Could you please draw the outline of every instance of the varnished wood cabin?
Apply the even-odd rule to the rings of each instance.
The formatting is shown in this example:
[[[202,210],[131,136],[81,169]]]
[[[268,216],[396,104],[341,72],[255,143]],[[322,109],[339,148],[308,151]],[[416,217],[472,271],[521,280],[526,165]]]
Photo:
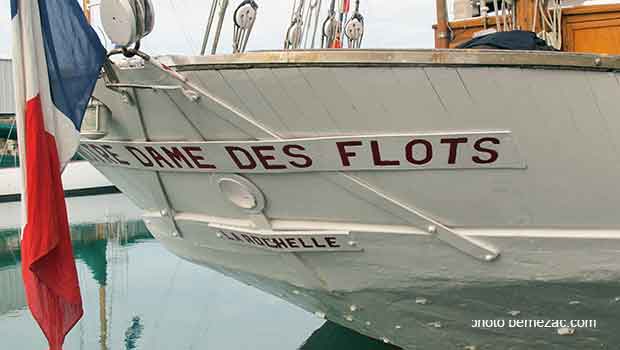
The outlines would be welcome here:
[[[571,1],[569,6],[563,6],[561,23],[562,35],[561,51],[620,55],[620,3],[606,4],[595,4],[585,1]],[[496,24],[496,18],[493,14],[485,17],[472,17],[447,21],[446,0],[437,0],[438,20],[435,26],[435,44],[437,48],[453,48],[471,39],[476,33],[488,28],[493,28]],[[531,30],[534,17],[535,0],[514,0],[515,21],[517,29],[526,30]],[[471,6],[468,0],[454,0],[462,3],[467,1],[466,6]],[[537,24],[536,31],[541,27]]]

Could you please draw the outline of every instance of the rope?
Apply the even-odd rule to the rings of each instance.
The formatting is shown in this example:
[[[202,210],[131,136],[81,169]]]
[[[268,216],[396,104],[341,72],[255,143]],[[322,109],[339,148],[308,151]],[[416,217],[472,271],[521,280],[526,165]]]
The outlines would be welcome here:
[[[538,22],[538,18],[540,15],[540,31],[537,32],[537,36],[547,42],[547,44],[559,50],[562,46],[562,0],[536,0],[534,8],[534,20],[532,24],[532,31],[536,33],[536,29]]]
[[[322,7],[322,0],[310,0],[307,2],[304,0],[298,0],[300,1],[295,1],[291,15],[291,22],[287,29],[284,41],[284,49],[293,50],[303,48],[315,48],[316,38],[319,26],[320,11]]]
[[[223,25],[224,18],[228,7],[229,1],[230,0],[218,0],[220,7],[218,22],[216,29],[215,37],[214,40],[211,52],[211,54],[215,54],[216,53],[220,38]]]
[[[489,13],[490,9],[486,4],[492,1],[495,20],[495,30],[498,32],[516,30],[516,16],[514,6],[514,0],[484,0],[480,4],[480,16],[482,20],[483,29],[486,30],[488,26]]]
[[[213,0],[211,8],[210,13],[205,30],[205,32],[203,40],[200,54],[203,55],[207,52],[206,51],[211,30],[217,9],[217,5],[218,1],[217,0]]]
[[[302,41],[304,29],[304,20],[305,0],[299,0],[299,2],[295,1],[291,16],[291,22],[286,32],[286,36],[284,42],[284,49],[298,49],[300,46]]]

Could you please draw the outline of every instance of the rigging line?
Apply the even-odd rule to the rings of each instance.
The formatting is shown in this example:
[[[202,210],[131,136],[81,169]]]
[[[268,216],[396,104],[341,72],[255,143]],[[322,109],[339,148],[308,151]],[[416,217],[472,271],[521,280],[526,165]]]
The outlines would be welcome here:
[[[187,32],[185,27],[182,21],[180,21],[181,16],[178,16],[178,11],[175,5],[174,6],[174,2],[179,0],[168,0],[169,3],[172,9],[176,21],[179,26],[181,32],[182,32],[187,44],[190,53],[191,52],[195,52],[193,49],[193,44],[192,46],[193,39],[191,38],[189,33]]]
[[[293,5],[293,9],[291,15],[290,22],[292,22],[295,17],[295,15],[297,7],[297,0],[294,0]]]
[[[204,36],[201,50],[200,54],[205,55],[212,26],[215,16],[217,9],[218,0],[212,0],[212,5],[205,32]]]
[[[322,0],[319,0],[318,7],[315,17],[314,27],[313,36],[312,34],[311,48],[314,49],[315,47],[316,36],[319,26],[320,13],[322,5]]]
[[[229,0],[223,0],[220,2],[218,1],[219,6],[220,6],[218,14],[218,21],[214,38],[212,45],[211,53],[212,55],[216,54],[218,47],[225,18],[229,4]]]
[[[493,0],[493,4],[494,8],[495,16],[497,31],[499,32],[503,31],[501,29],[501,22],[499,10],[498,1],[497,0]]]
[[[309,2],[308,9],[307,13],[304,15],[305,19],[303,25],[304,28],[303,33],[303,43],[302,47],[307,47],[310,29],[311,29],[312,17],[315,6],[312,4],[316,4],[316,0],[310,0]]]

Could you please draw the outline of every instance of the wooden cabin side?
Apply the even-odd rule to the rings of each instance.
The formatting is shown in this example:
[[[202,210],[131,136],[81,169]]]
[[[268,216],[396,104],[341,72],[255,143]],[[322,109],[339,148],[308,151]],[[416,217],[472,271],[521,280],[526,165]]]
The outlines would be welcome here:
[[[608,54],[620,54],[620,3],[618,4],[590,5],[584,5],[564,8],[562,15],[562,51]],[[485,18],[479,17],[454,20],[447,22],[447,41],[444,37],[441,26],[443,15],[438,12],[438,25],[434,25],[435,33],[435,47],[440,48],[453,48],[471,39],[474,34],[487,28],[494,28],[496,24],[496,17],[492,15]],[[534,0],[521,0],[516,2],[516,18],[517,28],[524,30],[531,30]]]

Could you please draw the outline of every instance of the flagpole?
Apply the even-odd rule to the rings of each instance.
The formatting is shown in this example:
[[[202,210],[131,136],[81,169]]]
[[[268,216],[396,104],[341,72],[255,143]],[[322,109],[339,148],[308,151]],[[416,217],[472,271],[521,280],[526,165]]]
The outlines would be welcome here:
[[[83,315],[83,306],[72,246],[66,206],[60,171],[76,152],[80,139],[79,129],[83,116],[83,102],[92,94],[106,56],[106,51],[95,32],[82,16],[89,14],[89,1],[83,1],[84,9],[75,1],[55,1],[53,6],[47,1],[10,0],[13,32],[13,55],[16,111],[20,153],[20,172],[22,179],[22,216],[23,235],[21,245],[22,268],[25,293],[31,313],[47,339],[50,350],[61,350],[66,337]],[[54,91],[68,91],[71,86],[72,95],[60,104],[52,98]],[[66,34],[71,29],[72,37],[65,40],[52,40]],[[78,80],[74,70],[75,66],[80,67]],[[55,62],[52,70],[47,62]],[[51,22],[45,18],[59,19]]]

